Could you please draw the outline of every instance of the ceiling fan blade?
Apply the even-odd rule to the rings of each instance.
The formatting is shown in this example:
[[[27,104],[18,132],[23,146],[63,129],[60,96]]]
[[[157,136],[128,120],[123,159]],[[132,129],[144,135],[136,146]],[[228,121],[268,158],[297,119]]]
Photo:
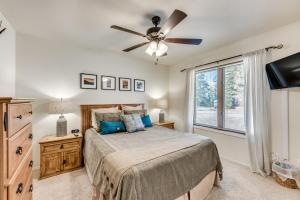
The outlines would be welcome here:
[[[135,31],[130,30],[119,26],[113,25],[112,24],[111,28],[114,29],[121,31],[127,32],[133,34],[138,35],[144,37],[146,37],[146,35],[141,33],[139,33]]]
[[[6,29],[7,28],[3,28],[0,32],[1,35]]]
[[[187,14],[182,11],[176,9],[167,20],[160,30],[158,34],[163,34],[165,37],[169,32],[171,30],[185,18],[187,17]]]
[[[143,46],[151,42],[143,42],[145,43],[141,43],[128,48],[123,50],[124,52],[128,52],[135,49]]]
[[[197,45],[201,44],[202,40],[203,39],[199,39],[185,38],[167,38],[163,40],[169,43],[187,44],[192,45]]]

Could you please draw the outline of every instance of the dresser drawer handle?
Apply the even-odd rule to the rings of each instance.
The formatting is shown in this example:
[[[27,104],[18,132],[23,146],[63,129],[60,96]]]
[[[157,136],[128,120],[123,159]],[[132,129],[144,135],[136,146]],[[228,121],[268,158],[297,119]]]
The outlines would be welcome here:
[[[33,185],[31,183],[29,190],[29,192],[33,192]]]
[[[22,155],[22,152],[23,148],[19,146],[18,148],[17,146],[16,154],[21,155]]]
[[[23,183],[20,183],[18,186],[17,191],[16,189],[16,194],[21,193],[22,193],[23,189]]]
[[[15,118],[17,118],[21,120],[22,119],[22,115],[20,115]]]
[[[34,161],[32,159],[29,164],[29,168],[30,166],[32,169]]]
[[[31,111],[28,113],[31,115],[34,113]]]
[[[61,143],[60,149],[63,149],[64,147],[63,143],[62,145]]]
[[[31,132],[28,137],[31,141],[33,138],[33,134]]]

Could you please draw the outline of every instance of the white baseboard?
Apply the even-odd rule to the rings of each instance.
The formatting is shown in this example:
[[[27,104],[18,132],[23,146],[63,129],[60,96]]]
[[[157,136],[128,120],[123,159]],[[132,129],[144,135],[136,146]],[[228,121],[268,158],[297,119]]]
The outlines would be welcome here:
[[[236,164],[241,165],[247,168],[249,168],[249,164],[247,163],[245,163],[232,159],[222,156],[220,156],[220,158],[226,160],[230,162],[232,162]]]

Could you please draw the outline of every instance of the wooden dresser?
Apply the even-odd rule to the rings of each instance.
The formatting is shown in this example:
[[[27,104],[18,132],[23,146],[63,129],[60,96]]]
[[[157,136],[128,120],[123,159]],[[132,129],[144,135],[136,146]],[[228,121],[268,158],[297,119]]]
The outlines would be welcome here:
[[[17,99],[6,97],[0,98],[0,144],[0,154],[1,152],[0,161],[0,200],[31,200],[33,188],[32,183],[32,168],[33,164],[32,155],[32,141],[33,137],[32,132],[32,104],[31,106],[32,99]]]
[[[63,173],[77,169],[82,166],[82,138],[83,138],[81,133],[79,133],[78,136],[71,134],[61,137],[51,136],[47,136],[41,139],[40,142],[40,179],[45,178]]]

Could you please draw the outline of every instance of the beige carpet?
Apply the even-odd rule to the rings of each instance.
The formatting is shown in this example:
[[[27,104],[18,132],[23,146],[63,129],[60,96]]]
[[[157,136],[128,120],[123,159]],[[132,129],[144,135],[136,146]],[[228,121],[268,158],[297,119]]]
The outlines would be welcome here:
[[[220,187],[215,187],[206,200],[300,200],[300,190],[294,190],[285,188],[280,186],[270,178],[266,178],[250,173],[248,169],[242,166],[223,160],[224,172],[224,180],[220,183]],[[88,178],[84,169],[83,169],[42,180],[34,179],[34,187],[33,200],[91,200],[91,187]]]

